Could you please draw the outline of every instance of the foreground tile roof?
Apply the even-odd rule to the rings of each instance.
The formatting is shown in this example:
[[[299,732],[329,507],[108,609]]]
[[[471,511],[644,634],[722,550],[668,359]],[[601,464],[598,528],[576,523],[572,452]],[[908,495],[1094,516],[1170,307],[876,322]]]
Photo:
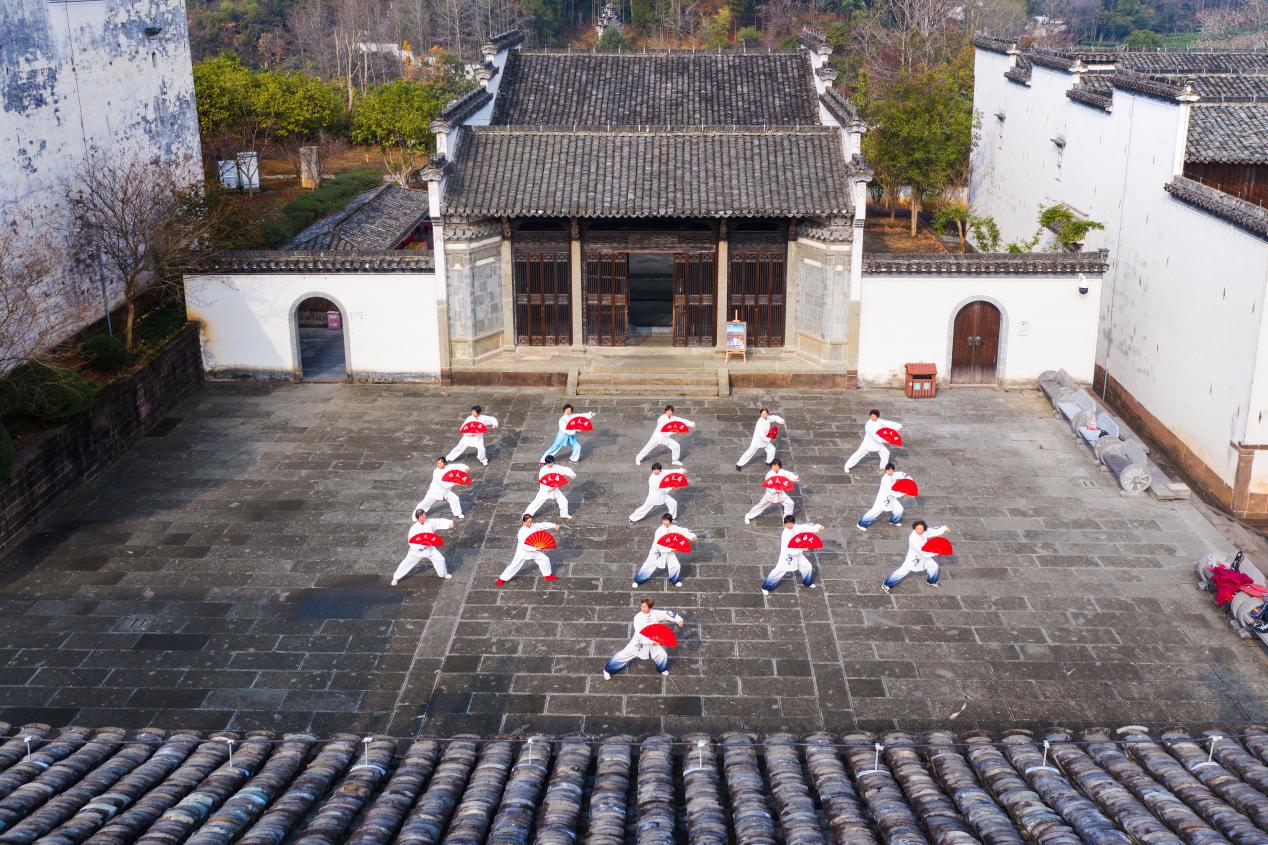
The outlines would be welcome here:
[[[1163,188],[1177,200],[1232,223],[1258,237],[1268,240],[1268,209],[1261,205],[1243,200],[1215,188],[1182,176],[1176,176]]]
[[[502,125],[603,128],[609,126],[800,126],[818,124],[817,104],[809,61],[799,53],[692,52],[675,51],[659,53],[602,53],[516,52],[509,57],[494,109],[493,123]]]
[[[418,223],[429,216],[428,193],[390,184],[369,191],[357,197],[341,212],[312,224],[287,245],[287,249],[302,250],[342,251],[347,250],[372,251],[393,250]]]
[[[643,130],[583,131],[478,127],[468,129],[455,159],[455,173],[446,182],[445,214],[476,216],[539,217],[710,217],[805,216],[852,213],[851,189],[839,131],[833,127],[807,127],[794,132],[748,128],[689,130]]]
[[[1254,725],[1218,738],[1169,729],[1154,737],[1141,728],[1097,729],[1078,736],[1056,728],[1041,739],[1022,731],[988,734],[933,731],[918,737],[907,733],[755,737],[748,734],[586,738],[422,738],[406,743],[385,737],[236,734],[68,728],[57,733],[44,725],[0,728],[0,842],[109,845],[281,845],[480,843],[704,843],[833,845],[955,845],[982,842],[992,845],[1204,845],[1211,842],[1262,845],[1268,837],[1268,730]]]
[[[1268,164],[1268,102],[1261,104],[1204,104],[1200,102],[1192,106],[1185,155],[1186,161],[1195,163]]]

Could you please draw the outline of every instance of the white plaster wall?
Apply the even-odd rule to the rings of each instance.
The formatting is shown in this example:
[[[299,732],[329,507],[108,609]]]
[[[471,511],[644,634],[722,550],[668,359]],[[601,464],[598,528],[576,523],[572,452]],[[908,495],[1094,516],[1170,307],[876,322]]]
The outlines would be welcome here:
[[[184,0],[4,0],[0,5],[0,145],[6,152],[0,167],[0,220],[17,225],[20,238],[47,250],[67,248],[71,241],[64,186],[91,150],[99,150],[107,160],[128,158],[159,159],[177,164],[191,182],[202,176]],[[58,294],[63,319],[73,304],[87,310],[84,322],[102,317],[101,265],[94,261],[66,268],[48,281]],[[107,277],[108,297],[113,305],[119,302],[121,289]],[[82,323],[67,323],[63,334],[73,333]],[[160,28],[156,35],[146,36],[146,27]]]
[[[1031,234],[1038,206],[1062,201],[1107,226],[1089,237],[1088,248],[1108,248],[1110,267],[1105,278],[1096,359],[1122,386],[1229,484],[1235,479],[1236,455],[1229,441],[1268,443],[1268,424],[1261,415],[1268,406],[1268,354],[1263,350],[1265,290],[1268,285],[1268,244],[1227,222],[1176,201],[1162,189],[1182,165],[1187,107],[1115,89],[1112,112],[1104,113],[1066,98],[1072,76],[1035,66],[1029,89],[1002,78],[1008,58],[978,49],[975,77],[976,108],[982,113],[982,141],[974,156],[969,199],[974,212],[993,215],[1007,239]],[[1059,134],[1066,139],[1062,168],[1056,172],[1051,138]],[[1002,124],[994,117],[997,110],[1007,115]]]
[[[386,273],[317,273],[309,274],[235,274],[186,276],[187,314],[200,323],[204,367],[210,377],[296,378],[300,372],[296,346],[294,312],[299,303],[310,296],[322,296],[335,302],[343,313],[347,367],[353,380],[384,381],[434,381],[440,378],[441,357],[437,302],[437,282],[434,274]]]
[[[954,317],[965,304],[980,299],[994,303],[1001,311],[1001,332],[998,371],[1001,382],[1032,383],[1043,370],[1065,368],[1075,380],[1090,381],[1093,373],[1093,356],[1101,282],[1094,276],[1083,280],[1090,292],[1080,295],[1078,276],[1047,276],[871,275],[863,274],[859,345],[859,378],[862,383],[878,385],[902,384],[906,362],[933,362],[937,364],[940,383],[947,383],[951,361],[951,335]]]

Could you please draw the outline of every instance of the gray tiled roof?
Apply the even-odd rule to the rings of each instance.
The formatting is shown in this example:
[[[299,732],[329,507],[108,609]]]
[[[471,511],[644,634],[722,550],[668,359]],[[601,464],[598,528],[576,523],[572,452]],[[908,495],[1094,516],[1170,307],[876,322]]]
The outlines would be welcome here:
[[[482,86],[477,86],[448,104],[439,115],[439,119],[452,125],[462,122],[476,112],[490,101],[493,95]]]
[[[510,736],[397,739],[343,733],[323,740],[307,734],[167,732],[152,728],[129,734],[117,728],[49,730],[48,725],[0,726],[0,826],[5,843],[195,845],[432,845],[528,844],[753,845],[927,845],[1022,845],[1166,845],[1224,843],[1258,845],[1268,839],[1268,733],[1259,725],[1195,736],[1175,727],[1154,736],[1142,728],[1095,729],[1076,735],[1056,728],[1039,738],[1027,732],[903,733],[756,737],[749,734],[584,737]]]
[[[1220,218],[1224,219],[1261,238],[1268,240],[1268,208],[1238,198],[1214,188],[1185,177],[1176,177],[1165,185],[1165,190],[1178,200]]]
[[[393,250],[419,222],[429,216],[428,195],[426,191],[414,190],[392,184],[380,187],[359,196],[341,212],[311,225],[297,236],[286,248],[295,250]]]
[[[446,183],[445,214],[474,216],[543,217],[714,217],[801,216],[851,213],[851,194],[839,128],[803,128],[796,131],[752,129],[568,131],[471,127],[457,154],[455,172]]]
[[[1204,101],[1219,100],[1256,100],[1268,104],[1268,74],[1263,75],[1216,75],[1198,76],[1192,78],[1196,92]]]
[[[428,250],[358,251],[333,251],[283,250],[279,251],[233,251],[212,258],[203,272],[210,273],[250,273],[263,272],[275,274],[322,272],[434,272],[434,255]]]
[[[1250,164],[1268,164],[1268,104],[1204,104],[1200,102],[1192,106],[1185,157],[1186,161],[1198,163]]]
[[[1117,63],[1119,68],[1144,73],[1178,74],[1182,75],[1268,73],[1268,51],[1242,50],[1153,50],[1149,51],[1124,51],[1119,55]]]
[[[1028,58],[1022,54],[1016,57],[1016,65],[1005,72],[1004,76],[1011,81],[1023,85],[1028,85],[1031,79],[1032,73],[1032,64]]]
[[[873,274],[927,274],[931,275],[994,274],[1054,275],[1083,273],[1102,274],[1108,269],[1108,251],[1103,250],[1095,252],[1065,253],[995,253],[985,254],[929,253],[892,254],[874,253],[864,254],[863,272]]]
[[[852,123],[860,120],[860,116],[855,105],[834,88],[828,88],[819,98],[829,112],[842,126],[847,127]]]
[[[504,125],[598,128],[610,126],[717,126],[810,125],[818,123],[817,102],[808,58],[798,53],[695,52],[677,51],[657,53],[598,53],[520,52],[511,54],[499,90],[492,123]]]

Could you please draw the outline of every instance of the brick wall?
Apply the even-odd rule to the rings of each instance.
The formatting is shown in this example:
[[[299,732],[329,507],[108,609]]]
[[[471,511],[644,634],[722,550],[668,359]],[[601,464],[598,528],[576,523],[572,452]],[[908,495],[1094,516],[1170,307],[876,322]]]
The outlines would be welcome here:
[[[85,482],[111,465],[203,380],[197,329],[191,325],[144,369],[101,390],[87,414],[60,427],[43,433],[36,441],[19,449],[10,479],[0,482],[0,555],[8,551],[38,526],[39,522]]]

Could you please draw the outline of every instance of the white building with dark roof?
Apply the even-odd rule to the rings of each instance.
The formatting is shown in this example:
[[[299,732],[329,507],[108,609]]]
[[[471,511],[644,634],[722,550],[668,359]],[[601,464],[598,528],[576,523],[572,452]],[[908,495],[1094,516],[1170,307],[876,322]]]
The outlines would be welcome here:
[[[1090,233],[1085,247],[1109,249],[1096,358],[1095,390],[1151,436],[1188,475],[1241,517],[1268,521],[1268,321],[1268,92],[1268,52],[1027,50],[994,39],[977,38],[974,100],[982,121],[981,140],[973,155],[969,205],[975,213],[994,217],[1006,240],[1026,239],[1035,231],[1039,207],[1060,203],[1106,227]]]

